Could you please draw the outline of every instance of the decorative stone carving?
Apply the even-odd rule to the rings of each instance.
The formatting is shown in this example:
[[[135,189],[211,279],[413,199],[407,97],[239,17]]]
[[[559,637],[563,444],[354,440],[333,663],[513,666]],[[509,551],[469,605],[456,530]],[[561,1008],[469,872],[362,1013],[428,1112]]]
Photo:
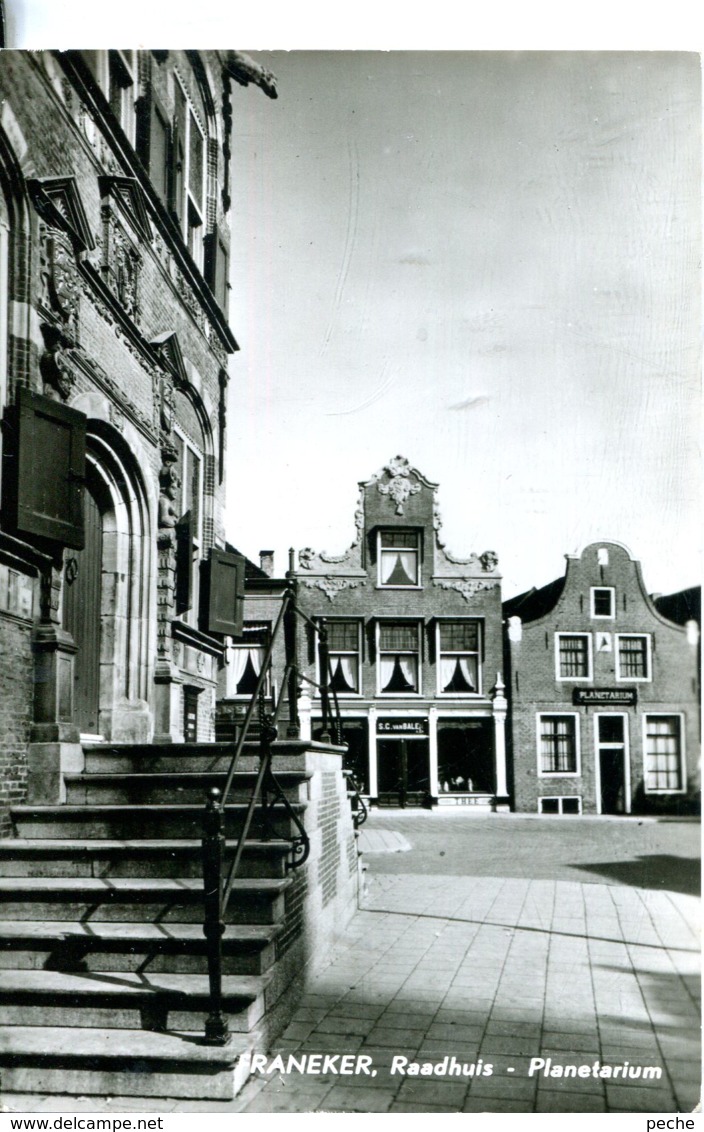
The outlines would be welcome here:
[[[40,358],[40,370],[44,385],[44,394],[50,396],[56,392],[63,401],[68,400],[76,381],[76,374],[71,362],[71,354],[65,347],[64,339],[54,328],[43,325],[42,329],[47,343],[47,348]]]
[[[55,321],[61,325],[62,331],[67,340],[73,343],[77,340],[77,335],[80,295],[80,280],[74,251],[69,234],[40,224],[40,276],[41,284],[40,301],[45,310],[52,315]]]
[[[315,552],[312,548],[308,547],[299,551],[298,557],[299,565],[302,569],[312,569],[312,561],[315,556]]]
[[[124,432],[125,422],[124,416],[115,403],[110,402],[109,407],[109,418],[112,425],[120,432]]]
[[[345,590],[357,588],[367,584],[366,579],[360,578],[337,578],[327,576],[313,579],[304,579],[303,584],[309,588],[319,588],[325,595],[331,603],[337,595]]]
[[[444,589],[453,589],[460,593],[467,602],[479,592],[493,589],[497,587],[499,583],[495,580],[470,579],[464,578],[458,578],[456,579],[433,579],[433,584]]]
[[[483,570],[488,573],[493,572],[497,569],[499,561],[497,554],[493,551],[486,551],[479,558]]]
[[[422,485],[417,482],[412,482],[410,478],[411,470],[408,460],[399,455],[389,462],[383,470],[389,474],[390,478],[387,483],[379,482],[378,489],[381,494],[389,495],[396,505],[395,511],[396,515],[403,515],[405,504],[410,496],[420,492]]]
[[[160,488],[158,522],[159,529],[171,529],[176,526],[179,516],[175,503],[177,494],[181,481],[176,465],[177,459],[176,449],[165,445],[162,449],[162,464],[159,474],[159,482]]]
[[[160,425],[162,436],[166,438],[171,436],[173,425],[175,409],[175,398],[173,385],[170,377],[164,376],[159,381]]]
[[[119,224],[110,205],[103,205],[103,250],[102,273],[104,278],[123,310],[135,323],[139,323],[140,311],[138,299],[139,277],[142,260],[138,251]]]

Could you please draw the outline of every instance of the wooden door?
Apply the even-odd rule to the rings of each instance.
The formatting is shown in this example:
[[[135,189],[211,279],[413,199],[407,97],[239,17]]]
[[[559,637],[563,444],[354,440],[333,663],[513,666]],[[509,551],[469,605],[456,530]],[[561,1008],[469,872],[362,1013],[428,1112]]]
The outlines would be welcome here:
[[[103,523],[98,501],[87,486],[84,492],[84,513],[85,545],[82,551],[74,553],[67,563],[64,579],[64,628],[71,633],[78,648],[74,663],[74,720],[82,733],[99,734],[100,660],[103,537]]]

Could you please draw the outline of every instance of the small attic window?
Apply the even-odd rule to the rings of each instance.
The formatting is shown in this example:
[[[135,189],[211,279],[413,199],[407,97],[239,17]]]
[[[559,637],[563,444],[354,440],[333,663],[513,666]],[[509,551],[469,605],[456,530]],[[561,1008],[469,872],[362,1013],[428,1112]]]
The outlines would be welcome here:
[[[608,549],[604,547],[600,547],[597,552],[597,564],[600,566],[609,566],[609,556]]]

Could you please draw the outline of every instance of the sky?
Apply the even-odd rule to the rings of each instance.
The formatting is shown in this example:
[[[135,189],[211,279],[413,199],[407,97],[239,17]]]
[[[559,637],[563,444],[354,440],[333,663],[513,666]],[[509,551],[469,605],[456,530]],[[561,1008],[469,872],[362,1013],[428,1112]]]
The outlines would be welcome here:
[[[279,98],[272,102],[254,87],[234,94],[232,324],[242,351],[232,361],[227,537],[256,561],[259,549],[275,549],[277,573],[286,568],[288,546],[341,553],[353,539],[357,485],[400,453],[438,486],[444,539],[453,554],[498,552],[506,597],[564,573],[564,555],[602,538],[623,542],[642,563],[648,590],[668,593],[699,580],[700,66],[698,55],[673,52],[252,52],[277,77]]]
[[[282,573],[290,546],[340,553],[352,542],[357,486],[400,452],[438,486],[445,542],[456,556],[493,548],[499,555],[506,597],[564,573],[564,557],[597,538],[622,540],[641,561],[649,591],[669,592],[699,581],[700,488],[700,23],[689,0],[640,9],[637,22],[604,0],[582,7],[500,2],[470,16],[451,0],[405,6],[403,22],[377,0],[357,0],[354,20],[312,0],[236,9],[220,0],[151,0],[104,6],[85,0],[6,0],[10,46],[207,47],[219,44],[248,50],[278,74],[279,99],[273,103],[255,88],[234,91],[232,326],[242,350],[232,361],[227,537],[256,560],[260,548],[273,548]],[[259,53],[256,45],[294,49]]]

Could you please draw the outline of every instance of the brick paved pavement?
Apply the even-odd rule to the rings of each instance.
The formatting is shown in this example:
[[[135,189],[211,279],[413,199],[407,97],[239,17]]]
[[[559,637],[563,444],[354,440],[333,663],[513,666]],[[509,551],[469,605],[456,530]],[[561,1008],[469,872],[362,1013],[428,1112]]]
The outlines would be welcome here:
[[[346,944],[317,977],[277,1049],[280,1053],[358,1053],[372,1056],[376,1077],[272,1073],[252,1079],[234,1105],[240,1111],[451,1112],[462,1111],[663,1112],[690,1111],[700,1099],[698,899],[685,894],[571,881],[386,874],[369,878],[363,909],[354,920]],[[654,1066],[663,1069],[659,1080],[583,1077],[528,1076],[529,1061],[537,1056],[558,1065]],[[389,1073],[394,1055],[438,1066],[448,1054],[464,1065],[493,1064],[492,1076],[405,1076]]]
[[[102,1099],[8,1098],[10,1110],[264,1112],[342,1111],[347,1112],[689,1112],[699,1100],[699,899],[691,894],[690,857],[682,857],[684,883],[677,882],[677,853],[684,841],[682,827],[662,830],[595,823],[590,833],[552,824],[543,836],[553,842],[554,868],[548,859],[536,872],[549,873],[538,880],[526,876],[525,847],[517,824],[498,843],[513,839],[515,864],[506,863],[504,876],[485,875],[488,861],[466,830],[462,840],[468,867],[480,875],[458,875],[460,843],[454,848],[456,872],[444,875],[434,848],[432,869],[420,850],[419,819],[387,814],[369,823],[379,827],[372,839],[364,903],[337,950],[313,981],[276,1051],[282,1055],[355,1054],[372,1057],[376,1075],[273,1073],[253,1076],[235,1102]],[[664,863],[667,886],[650,870],[650,889],[601,879],[593,870],[577,872],[569,865],[577,836],[592,841],[583,848],[585,861],[597,843],[602,861],[605,843],[621,838],[635,861],[646,851]],[[663,1070],[660,1079],[544,1076],[527,1074],[532,1057],[562,1065],[655,1066]],[[436,1066],[452,1055],[460,1065],[493,1066],[493,1074],[409,1076],[390,1072],[394,1056]],[[428,828],[435,839],[440,827],[430,814]],[[399,862],[399,872],[387,872],[392,859]],[[627,870],[628,854],[615,854]]]

